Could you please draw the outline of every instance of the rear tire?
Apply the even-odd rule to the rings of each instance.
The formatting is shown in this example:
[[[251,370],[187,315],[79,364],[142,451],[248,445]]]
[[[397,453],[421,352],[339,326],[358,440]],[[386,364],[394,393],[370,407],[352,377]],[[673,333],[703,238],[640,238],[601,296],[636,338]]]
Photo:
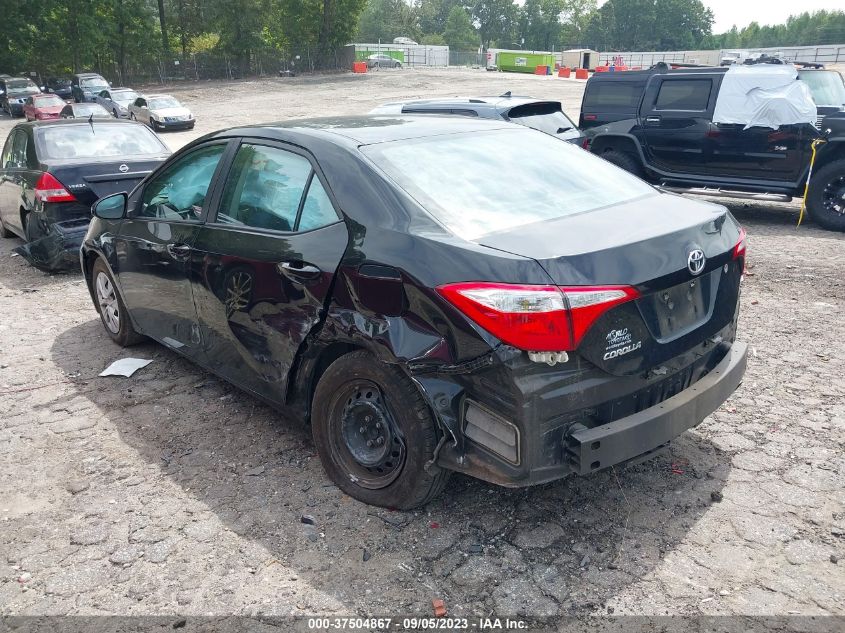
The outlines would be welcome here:
[[[825,229],[845,232],[845,159],[840,159],[827,164],[812,176],[807,197],[807,210],[814,221]]]
[[[343,356],[332,363],[322,376],[315,390],[312,406],[312,431],[316,447],[326,473],[338,487],[353,498],[368,504],[405,510],[422,506],[438,495],[448,481],[450,471],[435,468],[429,473],[425,466],[432,458],[439,439],[438,427],[430,408],[413,384],[399,369],[381,362],[368,352],[358,351]]]
[[[605,160],[639,177],[643,176],[642,168],[638,160],[630,154],[612,149],[606,151],[599,156]]]
[[[102,259],[98,257],[92,268],[92,280],[93,292],[101,320],[107,333],[114,342],[123,347],[134,345],[143,341],[144,337],[135,330],[128,316],[128,312],[118,291],[110,272]]]

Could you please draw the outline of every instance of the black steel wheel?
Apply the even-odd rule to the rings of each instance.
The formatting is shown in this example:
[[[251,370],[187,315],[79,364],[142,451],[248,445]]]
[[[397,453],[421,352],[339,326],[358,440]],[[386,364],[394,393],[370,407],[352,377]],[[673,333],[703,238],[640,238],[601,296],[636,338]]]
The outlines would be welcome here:
[[[313,397],[311,418],[314,441],[324,469],[337,486],[354,498],[369,504],[399,509],[411,509],[425,504],[440,492],[448,480],[449,472],[430,465],[440,434],[436,420],[421,394],[401,370],[380,361],[368,352],[357,351],[342,356],[330,365],[319,380]]]
[[[406,453],[404,437],[395,422],[378,385],[368,380],[347,382],[339,400],[343,408],[332,416],[331,424],[330,446],[332,460],[341,464],[343,469],[354,476],[358,485],[371,490],[377,490],[389,486],[401,472],[405,462]]]
[[[821,168],[812,176],[807,198],[807,209],[811,218],[821,226],[830,230],[845,231],[845,159],[840,159],[831,162]]]

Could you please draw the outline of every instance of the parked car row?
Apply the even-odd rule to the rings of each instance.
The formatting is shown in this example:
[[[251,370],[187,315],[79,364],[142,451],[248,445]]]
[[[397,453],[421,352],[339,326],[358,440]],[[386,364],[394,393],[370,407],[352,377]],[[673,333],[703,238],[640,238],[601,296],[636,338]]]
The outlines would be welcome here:
[[[50,78],[42,89],[30,79],[22,78],[0,77],[0,106],[12,117],[23,115],[28,121],[78,117],[82,115],[100,117],[104,112],[115,118],[127,118],[142,122],[158,131],[174,129],[194,129],[196,120],[192,112],[171,95],[161,94],[144,95],[130,88],[112,86],[106,79],[95,73],[82,73],[73,75],[72,79]],[[65,108],[65,103],[69,99],[81,106],[96,105],[100,108]]]

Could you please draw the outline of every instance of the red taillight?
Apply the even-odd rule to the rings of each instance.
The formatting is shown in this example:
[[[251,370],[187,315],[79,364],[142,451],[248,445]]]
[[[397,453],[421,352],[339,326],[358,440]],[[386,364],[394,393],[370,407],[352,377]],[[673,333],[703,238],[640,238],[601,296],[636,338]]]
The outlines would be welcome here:
[[[593,114],[585,114],[584,117],[585,120],[592,121],[597,120],[597,115]]]
[[[590,139],[586,137],[582,140],[581,145],[582,149],[587,150],[589,149],[590,145]]]
[[[737,259],[740,257],[745,257],[746,255],[747,244],[746,243],[746,232],[744,228],[741,228],[738,240],[733,249],[733,259]]]
[[[483,282],[469,282],[444,285],[438,288],[439,293],[474,322],[507,344],[526,351],[573,351],[595,320],[610,308],[640,296],[635,289],[627,286],[570,287],[506,284]]]
[[[34,192],[37,198],[43,202],[72,202],[77,201],[75,197],[65,189],[64,185],[48,172],[44,172],[41,176],[35,186]]]

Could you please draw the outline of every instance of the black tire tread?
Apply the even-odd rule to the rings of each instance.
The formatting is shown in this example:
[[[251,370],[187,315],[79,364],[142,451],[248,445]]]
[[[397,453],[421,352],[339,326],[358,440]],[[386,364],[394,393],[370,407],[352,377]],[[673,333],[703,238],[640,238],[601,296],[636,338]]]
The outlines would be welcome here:
[[[832,161],[825,165],[812,175],[807,198],[807,210],[811,218],[820,226],[826,229],[845,232],[845,215],[840,215],[824,210],[821,197],[824,188],[831,179],[839,175],[845,174],[845,158]]]
[[[366,503],[404,510],[409,510],[427,504],[443,490],[451,475],[451,470],[437,469],[431,474],[422,467],[415,473],[411,495],[401,498],[395,496],[396,484],[404,480],[407,487],[408,481],[405,471],[388,487],[378,491],[371,491],[361,488],[344,478],[336,478],[326,464],[328,457],[324,459],[321,450],[322,443],[319,434],[321,430],[320,405],[328,406],[329,398],[350,376],[363,374],[372,379],[375,372],[376,382],[391,389],[390,397],[393,401],[393,408],[413,417],[421,436],[424,454],[433,454],[439,440],[437,423],[428,405],[419,391],[401,370],[381,362],[368,352],[361,350],[342,355],[326,369],[315,390],[312,409],[312,427],[315,443],[326,471],[339,488],[349,495]],[[397,405],[397,392],[401,394]]]
[[[609,162],[639,177],[642,177],[643,171],[638,159],[626,152],[611,149],[602,153],[600,156]]]

